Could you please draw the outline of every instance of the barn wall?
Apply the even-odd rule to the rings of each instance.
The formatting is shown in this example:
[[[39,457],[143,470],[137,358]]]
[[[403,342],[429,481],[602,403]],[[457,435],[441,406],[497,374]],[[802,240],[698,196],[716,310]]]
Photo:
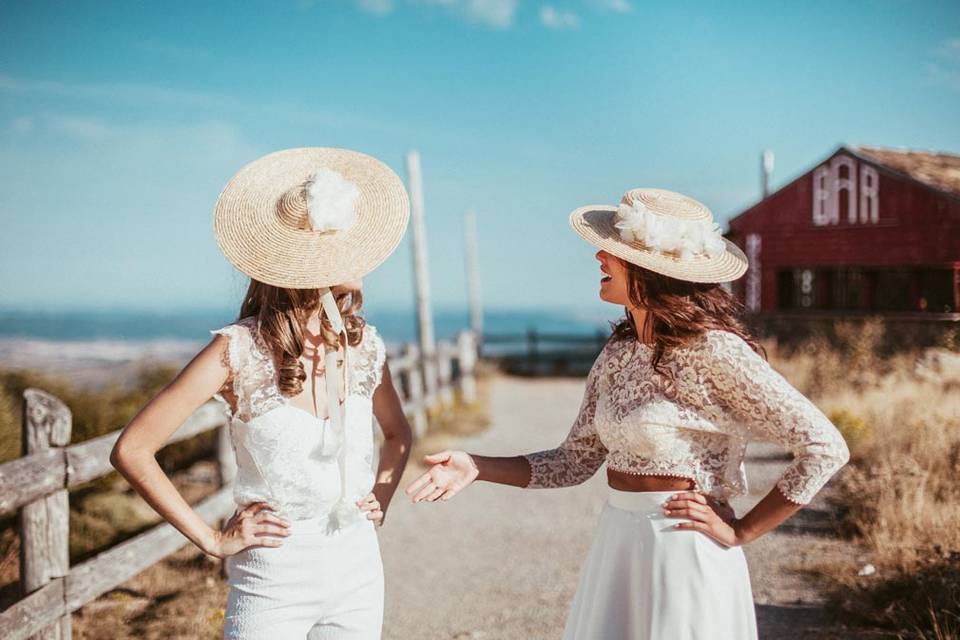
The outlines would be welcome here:
[[[760,311],[777,310],[778,273],[785,268],[855,266],[869,268],[932,267],[948,268],[960,263],[960,198],[951,197],[872,163],[864,162],[841,149],[818,167],[828,163],[836,155],[847,155],[857,162],[857,178],[862,165],[875,167],[879,178],[879,220],[875,223],[850,223],[842,216],[837,224],[818,226],[813,224],[814,168],[810,171],[730,221],[729,238],[746,251],[748,234],[758,234],[760,238],[759,262],[761,266]],[[741,281],[734,288],[740,296],[745,296],[747,285]]]

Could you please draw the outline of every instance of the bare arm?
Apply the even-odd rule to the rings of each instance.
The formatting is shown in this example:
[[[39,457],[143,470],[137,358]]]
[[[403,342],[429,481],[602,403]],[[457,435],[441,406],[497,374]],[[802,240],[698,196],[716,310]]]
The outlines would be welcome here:
[[[204,552],[221,557],[220,533],[202,519],[177,490],[156,461],[156,453],[189,416],[223,386],[230,374],[229,368],[223,364],[228,341],[226,337],[218,335],[186,365],[173,381],[164,388],[138,412],[121,433],[110,454],[110,462],[153,509]],[[271,519],[275,527],[281,520],[264,513],[260,518]],[[270,529],[278,533],[280,529]]]
[[[475,480],[480,480],[524,488],[566,487],[581,483],[592,477],[605,460],[607,449],[600,440],[593,423],[597,398],[597,378],[598,366],[595,362],[589,375],[578,415],[567,436],[561,444],[553,449],[507,457],[478,456],[461,451],[446,451],[426,456],[424,460],[431,467],[405,489],[415,503],[422,501],[448,500]]]
[[[403,412],[402,406],[392,381],[388,365],[384,361],[381,382],[373,396],[373,410],[384,435],[384,440],[380,451],[379,466],[373,491],[381,511],[385,513],[396,490],[409,456],[412,440],[411,428]]]

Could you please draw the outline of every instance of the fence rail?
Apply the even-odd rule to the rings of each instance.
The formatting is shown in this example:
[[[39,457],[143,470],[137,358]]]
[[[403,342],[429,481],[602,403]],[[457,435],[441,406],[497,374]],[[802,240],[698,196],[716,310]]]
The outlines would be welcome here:
[[[71,568],[69,561],[69,515],[68,490],[112,472],[109,455],[120,434],[119,430],[77,444],[71,444],[72,418],[70,410],[57,398],[39,389],[27,389],[23,395],[23,457],[0,465],[0,516],[19,510],[21,599],[0,613],[0,639],[70,640],[71,636],[71,613],[188,544],[187,539],[170,524],[162,523]],[[476,401],[475,367],[477,360],[477,341],[471,332],[463,332],[454,343],[438,342],[435,357],[424,359],[414,344],[391,354],[390,369],[405,410],[418,437],[426,431],[428,410],[435,406],[450,406],[456,388],[466,402]],[[235,475],[235,461],[222,407],[212,400],[190,416],[164,446],[216,429],[221,488],[193,506],[207,524],[216,525],[234,511],[231,483]],[[423,376],[425,370],[436,372],[435,393],[427,396]]]
[[[511,374],[536,376],[541,375],[585,375],[609,336],[609,331],[598,331],[594,334],[580,333],[541,332],[533,328],[524,333],[483,335],[482,350],[484,358],[497,364],[500,369]]]

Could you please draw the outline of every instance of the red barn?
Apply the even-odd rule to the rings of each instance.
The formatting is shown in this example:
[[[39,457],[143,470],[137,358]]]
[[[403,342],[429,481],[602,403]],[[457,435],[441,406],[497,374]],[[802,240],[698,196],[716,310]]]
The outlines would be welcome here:
[[[739,245],[751,260],[748,273],[734,285],[750,313],[769,314],[789,312],[876,313],[956,320],[960,313],[960,155],[843,145],[830,156],[793,181],[730,220],[727,237]]]

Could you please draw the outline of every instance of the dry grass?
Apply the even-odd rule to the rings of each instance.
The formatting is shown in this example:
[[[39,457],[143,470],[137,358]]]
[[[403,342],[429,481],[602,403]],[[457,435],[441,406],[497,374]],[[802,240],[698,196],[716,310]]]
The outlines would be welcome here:
[[[788,354],[777,352],[775,346],[768,347],[772,363],[802,390],[810,395],[844,433],[852,450],[852,462],[840,473],[838,498],[848,529],[866,549],[877,572],[862,577],[853,561],[839,566],[822,566],[818,569],[833,585],[836,605],[845,613],[862,621],[898,630],[904,637],[949,640],[960,638],[960,417],[960,353],[946,349],[928,349],[921,352],[902,352],[883,356],[883,323],[871,320],[858,330],[856,325],[839,326],[836,334],[845,336],[838,349],[817,338]]]

